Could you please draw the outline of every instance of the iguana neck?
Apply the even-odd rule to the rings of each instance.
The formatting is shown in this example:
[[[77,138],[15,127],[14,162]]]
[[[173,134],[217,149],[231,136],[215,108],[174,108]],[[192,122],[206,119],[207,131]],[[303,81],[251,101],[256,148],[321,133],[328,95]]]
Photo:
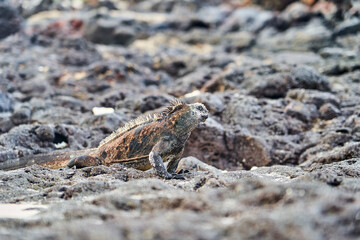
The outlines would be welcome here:
[[[198,124],[198,122],[192,117],[191,112],[185,112],[183,113],[178,115],[171,118],[171,121],[168,122],[172,125],[170,127],[173,133],[177,138],[186,140],[189,136],[192,130],[194,130]]]

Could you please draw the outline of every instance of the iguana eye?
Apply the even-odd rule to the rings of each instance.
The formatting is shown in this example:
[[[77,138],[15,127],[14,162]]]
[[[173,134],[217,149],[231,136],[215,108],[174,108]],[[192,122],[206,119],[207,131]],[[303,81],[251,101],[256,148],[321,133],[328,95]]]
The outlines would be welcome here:
[[[196,107],[197,110],[202,111],[203,111],[203,107],[200,105]]]

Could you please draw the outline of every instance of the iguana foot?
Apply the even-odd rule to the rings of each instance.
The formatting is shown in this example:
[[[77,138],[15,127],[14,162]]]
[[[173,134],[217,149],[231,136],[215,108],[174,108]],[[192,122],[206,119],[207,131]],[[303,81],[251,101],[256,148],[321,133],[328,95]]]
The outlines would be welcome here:
[[[166,180],[175,179],[185,180],[185,176],[181,174],[172,173],[171,175],[169,172],[169,174],[165,176],[165,178]]]
[[[76,166],[77,168],[81,168],[90,166],[94,166],[101,165],[101,161],[98,159],[91,156],[86,155],[82,155],[84,156],[81,156],[70,159],[67,165],[67,167],[72,168],[70,167]]]
[[[179,169],[181,170],[177,171],[177,174],[181,174],[188,173],[191,171],[184,169],[186,170],[182,169]]]

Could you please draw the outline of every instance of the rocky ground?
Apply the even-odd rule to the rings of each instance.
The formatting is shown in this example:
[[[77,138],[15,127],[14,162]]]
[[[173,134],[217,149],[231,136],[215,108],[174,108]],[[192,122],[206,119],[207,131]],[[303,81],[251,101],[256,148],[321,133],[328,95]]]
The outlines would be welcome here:
[[[302,239],[360,239],[360,3],[356,1],[295,0],[279,1],[263,0],[225,1],[211,0],[89,1],[58,1],[0,0],[0,162],[27,155],[96,147],[101,140],[126,122],[140,115],[161,111],[174,96],[188,103],[203,102],[211,113],[205,125],[196,129],[189,139],[179,169],[186,175],[186,180],[161,180],[150,171],[144,172],[125,168],[120,165],[90,167],[82,169],[64,169],[52,170],[37,166],[10,171],[0,171],[0,239]]]

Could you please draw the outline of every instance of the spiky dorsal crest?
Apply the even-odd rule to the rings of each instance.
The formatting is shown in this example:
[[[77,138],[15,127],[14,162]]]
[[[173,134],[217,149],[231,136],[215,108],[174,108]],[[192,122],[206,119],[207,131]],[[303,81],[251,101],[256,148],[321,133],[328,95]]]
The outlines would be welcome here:
[[[174,99],[170,101],[170,106],[167,107],[161,114],[161,115],[165,117],[168,116],[178,110],[185,106],[186,104],[182,101],[178,99]]]
[[[159,120],[161,120],[168,116],[174,112],[180,109],[187,104],[178,99],[175,99],[170,101],[170,106],[169,106],[162,112],[160,114],[146,115],[139,116],[139,117],[126,123],[124,126],[119,128],[110,135],[104,139],[100,142],[99,147],[100,147],[114,139],[121,136],[128,131],[142,125],[153,122]]]
[[[155,114],[151,115],[144,115],[140,116],[137,118],[126,123],[125,124],[125,125],[119,128],[100,142],[99,147],[100,147],[109,142],[117,137],[121,136],[128,131],[142,125],[153,122],[160,119],[160,118],[159,114]]]

